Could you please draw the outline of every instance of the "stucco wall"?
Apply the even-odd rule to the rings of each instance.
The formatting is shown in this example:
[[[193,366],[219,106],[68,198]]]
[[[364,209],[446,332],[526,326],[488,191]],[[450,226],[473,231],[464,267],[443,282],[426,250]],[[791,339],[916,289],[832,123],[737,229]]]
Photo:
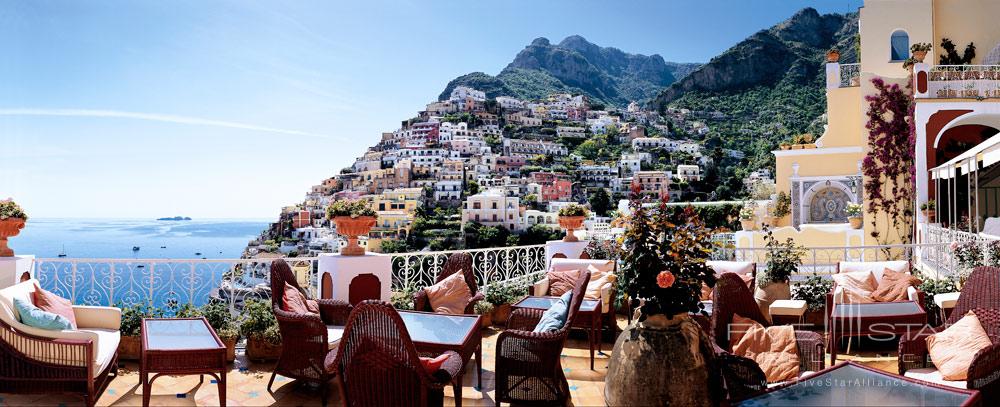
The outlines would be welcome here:
[[[862,135],[863,125],[861,118],[863,101],[859,87],[827,89],[827,103],[828,125],[819,142],[824,147],[861,146],[865,144],[865,139]]]
[[[900,62],[891,62],[890,41],[892,33],[899,29],[905,30],[909,36],[909,45],[923,41],[935,45],[937,41],[933,31],[933,8],[932,0],[867,0],[860,10],[861,60],[861,70],[888,77],[898,77],[904,75]],[[937,60],[933,49],[928,55],[926,61]]]
[[[947,37],[955,43],[957,52],[961,55],[968,43],[973,42],[977,48],[973,64],[980,64],[989,53],[1000,41],[1000,25],[997,20],[1000,15],[1000,2],[993,0],[935,0],[933,5],[934,25],[934,41],[930,41],[935,49],[939,48],[942,37]],[[925,61],[935,65],[938,61],[937,57]]]

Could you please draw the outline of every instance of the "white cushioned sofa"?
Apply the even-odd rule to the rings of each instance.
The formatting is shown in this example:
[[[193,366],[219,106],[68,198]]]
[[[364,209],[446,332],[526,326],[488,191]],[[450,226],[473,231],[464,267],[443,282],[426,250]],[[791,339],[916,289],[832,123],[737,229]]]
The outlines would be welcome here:
[[[120,339],[121,310],[113,307],[73,306],[77,330],[45,330],[22,324],[17,310],[14,306],[14,298],[32,299],[37,280],[29,280],[0,290],[0,392],[21,394],[42,393],[72,393],[84,396],[86,405],[93,406],[117,370],[117,351]]]

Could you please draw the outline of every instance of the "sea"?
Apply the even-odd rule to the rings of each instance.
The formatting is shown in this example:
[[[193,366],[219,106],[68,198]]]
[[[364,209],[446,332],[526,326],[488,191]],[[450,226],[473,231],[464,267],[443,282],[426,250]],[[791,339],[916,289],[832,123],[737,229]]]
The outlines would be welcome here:
[[[54,258],[63,253],[69,258],[99,258],[122,259],[136,258],[153,259],[228,259],[239,258],[248,242],[258,236],[268,225],[269,220],[253,219],[198,219],[187,221],[160,221],[149,219],[84,219],[30,218],[19,235],[9,239],[9,245],[17,254],[30,254],[40,258]]]
[[[161,221],[145,219],[45,219],[31,218],[18,236],[9,239],[9,245],[16,253],[35,256],[35,277],[43,288],[70,299],[76,304],[99,305],[121,305],[148,304],[162,309],[169,315],[181,304],[203,305],[212,297],[228,298],[240,304],[250,296],[260,296],[258,287],[266,281],[267,266],[247,267],[245,263],[210,260],[240,258],[248,242],[256,237],[269,223],[265,220],[208,219],[185,221]],[[243,270],[238,277],[224,281],[235,270]],[[209,259],[208,262],[190,262],[189,259]],[[143,259],[168,259],[151,261]]]

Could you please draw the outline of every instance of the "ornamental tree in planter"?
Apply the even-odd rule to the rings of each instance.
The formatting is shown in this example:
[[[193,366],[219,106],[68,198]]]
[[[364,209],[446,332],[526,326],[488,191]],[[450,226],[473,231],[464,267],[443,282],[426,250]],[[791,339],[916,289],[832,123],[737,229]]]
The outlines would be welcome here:
[[[239,327],[239,334],[247,339],[246,352],[249,359],[256,361],[266,361],[277,360],[281,355],[281,336],[277,321],[272,312],[270,303],[257,300],[248,300],[244,305],[242,317]]]
[[[116,307],[120,308],[122,312],[120,330],[121,336],[118,349],[120,359],[127,360],[139,360],[141,356],[141,327],[143,318],[160,318],[164,316],[163,311],[158,308],[144,304],[137,304],[130,306],[126,306],[122,303],[117,303]]]
[[[757,286],[754,293],[755,299],[764,315],[770,320],[769,307],[775,300],[786,300],[791,298],[789,282],[791,274],[797,271],[802,262],[802,257],[805,253],[804,247],[797,245],[791,237],[782,242],[775,238],[772,230],[765,228],[764,240],[767,251],[766,258],[767,265],[764,271],[757,275]]]
[[[570,204],[560,209],[558,213],[558,221],[561,227],[566,228],[566,234],[562,241],[567,242],[577,242],[578,238],[575,236],[574,231],[581,228],[584,221],[589,212],[586,208],[578,204]]]
[[[340,254],[346,256],[357,256],[365,254],[365,249],[358,244],[358,236],[367,235],[376,222],[376,213],[365,200],[339,200],[333,202],[327,209],[327,216],[336,223],[338,233],[348,238],[348,245],[340,249]]]
[[[14,251],[8,247],[8,238],[18,235],[25,225],[28,217],[20,206],[9,198],[4,200],[0,200],[0,257],[10,257],[14,256]]]
[[[720,392],[718,378],[709,371],[714,358],[712,341],[691,317],[690,313],[704,312],[700,299],[702,283],[714,288],[716,282],[713,270],[705,264],[714,246],[710,232],[691,207],[675,214],[667,210],[665,197],[655,209],[644,208],[637,188],[633,187],[631,212],[626,219],[622,267],[619,271],[619,287],[638,310],[636,321],[622,332],[616,341],[606,377],[605,398],[608,405],[669,405],[702,406],[718,405]]]

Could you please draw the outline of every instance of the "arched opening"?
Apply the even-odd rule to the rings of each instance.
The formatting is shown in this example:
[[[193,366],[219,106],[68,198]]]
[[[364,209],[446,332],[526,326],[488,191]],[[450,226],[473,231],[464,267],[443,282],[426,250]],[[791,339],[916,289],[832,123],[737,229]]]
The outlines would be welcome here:
[[[979,230],[985,219],[1000,216],[1000,166],[992,165],[973,172],[962,174],[942,181],[934,187],[941,189],[934,195],[940,194],[937,204],[939,216],[937,221],[948,227],[953,227],[963,230]],[[969,122],[975,121],[988,122],[988,117],[971,118],[958,123],[964,123],[945,129],[937,139],[934,152],[935,163],[944,163],[979,145],[988,139],[1000,133],[1000,129],[993,126]]]
[[[817,183],[809,187],[803,194],[801,213],[803,219],[802,223],[817,224],[840,223],[847,223],[846,207],[848,203],[857,202],[856,194],[846,185],[840,181],[826,180]]]
[[[892,62],[902,62],[909,58],[910,52],[909,38],[907,33],[902,30],[897,30],[892,33],[890,40],[890,49],[891,55],[890,57]]]

